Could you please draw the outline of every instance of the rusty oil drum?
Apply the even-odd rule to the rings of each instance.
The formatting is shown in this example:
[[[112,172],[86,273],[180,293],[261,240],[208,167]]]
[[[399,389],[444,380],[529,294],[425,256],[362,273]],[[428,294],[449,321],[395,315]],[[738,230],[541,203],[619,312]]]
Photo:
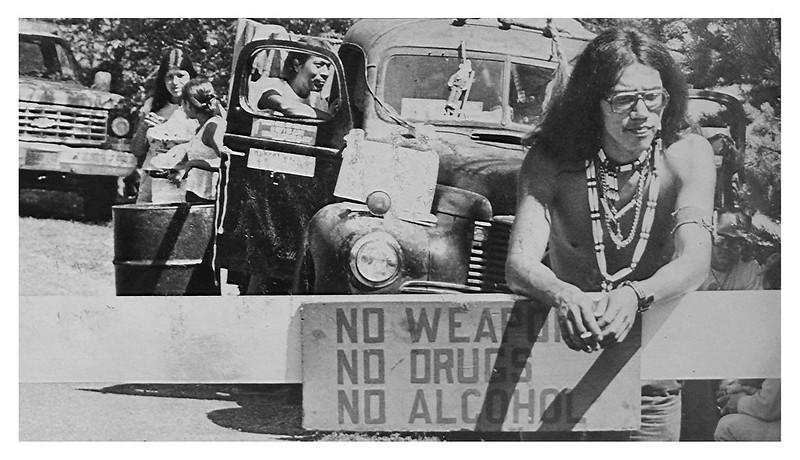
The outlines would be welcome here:
[[[202,205],[183,203],[170,204],[132,204],[113,206],[114,256],[116,294],[120,296],[169,295],[219,295],[219,289],[216,284],[212,266],[214,223],[214,205]]]

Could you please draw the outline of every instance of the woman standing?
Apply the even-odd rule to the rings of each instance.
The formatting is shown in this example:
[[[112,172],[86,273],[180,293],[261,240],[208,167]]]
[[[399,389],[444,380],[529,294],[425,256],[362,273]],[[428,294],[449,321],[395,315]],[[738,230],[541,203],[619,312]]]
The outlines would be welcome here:
[[[197,121],[188,118],[181,107],[181,98],[183,87],[190,79],[195,77],[197,73],[189,57],[180,49],[172,49],[164,54],[160,62],[153,95],[145,101],[141,109],[141,120],[132,141],[132,152],[139,158],[140,166],[145,171],[150,169],[150,161],[153,156],[166,151],[173,146],[190,140],[198,128]],[[151,176],[144,174],[141,179],[137,203],[152,202],[152,187]]]

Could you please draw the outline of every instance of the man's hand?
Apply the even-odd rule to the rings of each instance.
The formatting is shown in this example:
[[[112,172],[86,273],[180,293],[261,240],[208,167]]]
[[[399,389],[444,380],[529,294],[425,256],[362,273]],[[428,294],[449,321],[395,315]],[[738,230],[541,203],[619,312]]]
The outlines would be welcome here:
[[[597,323],[601,329],[604,339],[602,345],[605,347],[609,347],[621,342],[625,339],[634,324],[638,307],[638,297],[631,287],[622,286],[608,293],[605,298],[598,301],[599,311],[603,312]]]
[[[570,286],[559,293],[556,299],[555,306],[557,313],[562,336],[565,342],[571,349],[589,352],[595,351],[598,347],[598,342],[602,340],[602,333],[595,319],[595,302],[585,293],[574,286]]]
[[[719,408],[722,416],[729,414],[738,412],[738,403],[741,398],[747,394],[743,392],[738,392],[736,393],[729,394],[721,396],[717,400],[717,405]]]
[[[736,393],[743,393],[747,395],[751,395],[757,392],[760,388],[752,385],[742,384],[739,380],[735,379],[734,380],[724,381],[720,386],[717,392],[717,397],[720,398],[724,396]]]

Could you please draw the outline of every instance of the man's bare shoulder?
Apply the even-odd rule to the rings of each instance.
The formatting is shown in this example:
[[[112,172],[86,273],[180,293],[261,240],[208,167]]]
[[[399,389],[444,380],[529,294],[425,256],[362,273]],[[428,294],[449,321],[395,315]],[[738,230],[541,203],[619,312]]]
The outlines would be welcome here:
[[[524,159],[519,175],[519,184],[521,194],[531,194],[543,203],[549,203],[552,199],[557,173],[557,161],[550,156],[543,153],[536,148],[532,148],[527,153]]]
[[[685,178],[695,176],[714,175],[713,150],[709,142],[702,136],[695,134],[688,134],[672,144],[666,150],[664,156],[666,166],[675,173],[678,177]]]

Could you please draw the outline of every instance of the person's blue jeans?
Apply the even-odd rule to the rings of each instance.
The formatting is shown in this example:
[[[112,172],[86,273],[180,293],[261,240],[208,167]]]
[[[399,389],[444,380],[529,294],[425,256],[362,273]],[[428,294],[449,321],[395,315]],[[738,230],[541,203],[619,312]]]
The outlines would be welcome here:
[[[630,439],[633,441],[678,441],[680,437],[681,419],[681,397],[679,392],[677,395],[669,394],[665,396],[641,396],[641,426],[639,432],[633,432]]]

